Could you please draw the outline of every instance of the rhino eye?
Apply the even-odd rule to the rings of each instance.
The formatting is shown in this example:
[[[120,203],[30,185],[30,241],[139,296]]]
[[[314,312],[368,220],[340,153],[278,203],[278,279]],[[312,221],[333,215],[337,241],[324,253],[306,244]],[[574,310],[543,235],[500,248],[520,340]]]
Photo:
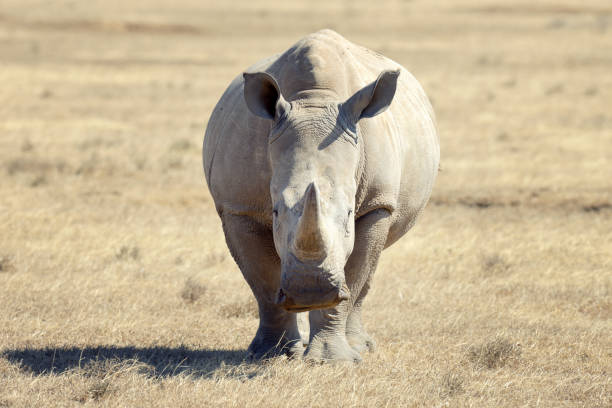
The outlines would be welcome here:
[[[348,215],[345,222],[345,227],[346,235],[348,236],[350,233],[349,225],[351,218],[351,217],[353,210],[351,209],[348,210]]]
[[[275,231],[277,230],[279,225],[278,220],[278,211],[277,209],[273,209],[273,213],[272,211],[273,217],[273,230]]]

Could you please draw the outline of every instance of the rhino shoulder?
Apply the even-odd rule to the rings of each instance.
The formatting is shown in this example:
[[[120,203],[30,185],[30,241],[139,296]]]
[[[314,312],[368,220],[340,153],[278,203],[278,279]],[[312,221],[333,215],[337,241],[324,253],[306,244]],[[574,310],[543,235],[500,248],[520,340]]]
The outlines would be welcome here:
[[[241,74],[229,86],[215,107],[207,125],[203,146],[203,161],[206,180],[219,213],[226,209],[230,212],[249,214],[262,213],[270,206],[269,189],[270,170],[267,159],[267,140],[270,124],[265,120],[249,114],[243,96],[243,80]]]

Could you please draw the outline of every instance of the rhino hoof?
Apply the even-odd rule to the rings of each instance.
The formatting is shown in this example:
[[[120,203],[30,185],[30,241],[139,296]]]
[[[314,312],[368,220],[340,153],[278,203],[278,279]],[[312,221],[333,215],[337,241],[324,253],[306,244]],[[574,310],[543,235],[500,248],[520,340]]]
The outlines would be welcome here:
[[[349,344],[353,349],[359,353],[366,351],[371,352],[371,353],[375,351],[376,345],[375,341],[366,333],[351,334],[347,333],[347,339]]]
[[[339,336],[322,340],[314,337],[304,353],[304,360],[311,363],[342,362],[347,362],[358,363],[362,361],[360,354],[356,350],[351,347],[344,336]]]

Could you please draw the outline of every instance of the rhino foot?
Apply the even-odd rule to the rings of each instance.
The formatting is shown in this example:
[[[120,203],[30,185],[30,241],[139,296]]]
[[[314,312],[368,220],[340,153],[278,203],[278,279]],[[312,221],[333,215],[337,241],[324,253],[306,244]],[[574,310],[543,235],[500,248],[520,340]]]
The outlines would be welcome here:
[[[361,304],[360,304],[353,308],[352,312],[349,314],[346,325],[346,335],[348,342],[357,352],[361,352],[365,351],[374,352],[375,348],[375,342],[363,327],[361,316]]]
[[[374,340],[363,329],[358,332],[349,332],[347,329],[347,340],[349,344],[353,349],[359,353],[365,351],[374,352],[376,345]]]
[[[300,335],[294,336],[287,336],[286,332],[268,331],[260,329],[248,348],[247,353],[247,359],[250,361],[269,359],[283,355],[290,357],[299,357],[303,355],[304,349]]]
[[[345,361],[357,363],[362,361],[360,354],[353,348],[349,344],[345,336],[338,334],[327,336],[316,336],[312,338],[304,354],[304,359],[308,362],[320,363],[327,362],[334,362]]]

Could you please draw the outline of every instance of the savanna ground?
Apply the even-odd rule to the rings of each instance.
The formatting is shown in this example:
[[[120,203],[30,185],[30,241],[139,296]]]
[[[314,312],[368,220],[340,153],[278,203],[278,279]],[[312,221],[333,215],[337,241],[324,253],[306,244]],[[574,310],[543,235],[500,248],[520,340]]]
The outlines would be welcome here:
[[[58,2],[2,0],[0,18],[0,407],[63,406],[341,406],[610,407],[612,400],[612,8],[608,1],[382,1],[234,2],[230,5],[192,0]],[[280,358],[261,364],[244,363],[245,351],[258,323],[249,289],[229,255],[201,170],[200,146],[209,113],[229,81],[255,60],[282,50],[307,33],[326,26],[403,64],[422,82],[438,114],[443,166],[430,205],[413,231],[383,254],[365,310],[365,321],[379,348],[359,365],[310,365]]]

